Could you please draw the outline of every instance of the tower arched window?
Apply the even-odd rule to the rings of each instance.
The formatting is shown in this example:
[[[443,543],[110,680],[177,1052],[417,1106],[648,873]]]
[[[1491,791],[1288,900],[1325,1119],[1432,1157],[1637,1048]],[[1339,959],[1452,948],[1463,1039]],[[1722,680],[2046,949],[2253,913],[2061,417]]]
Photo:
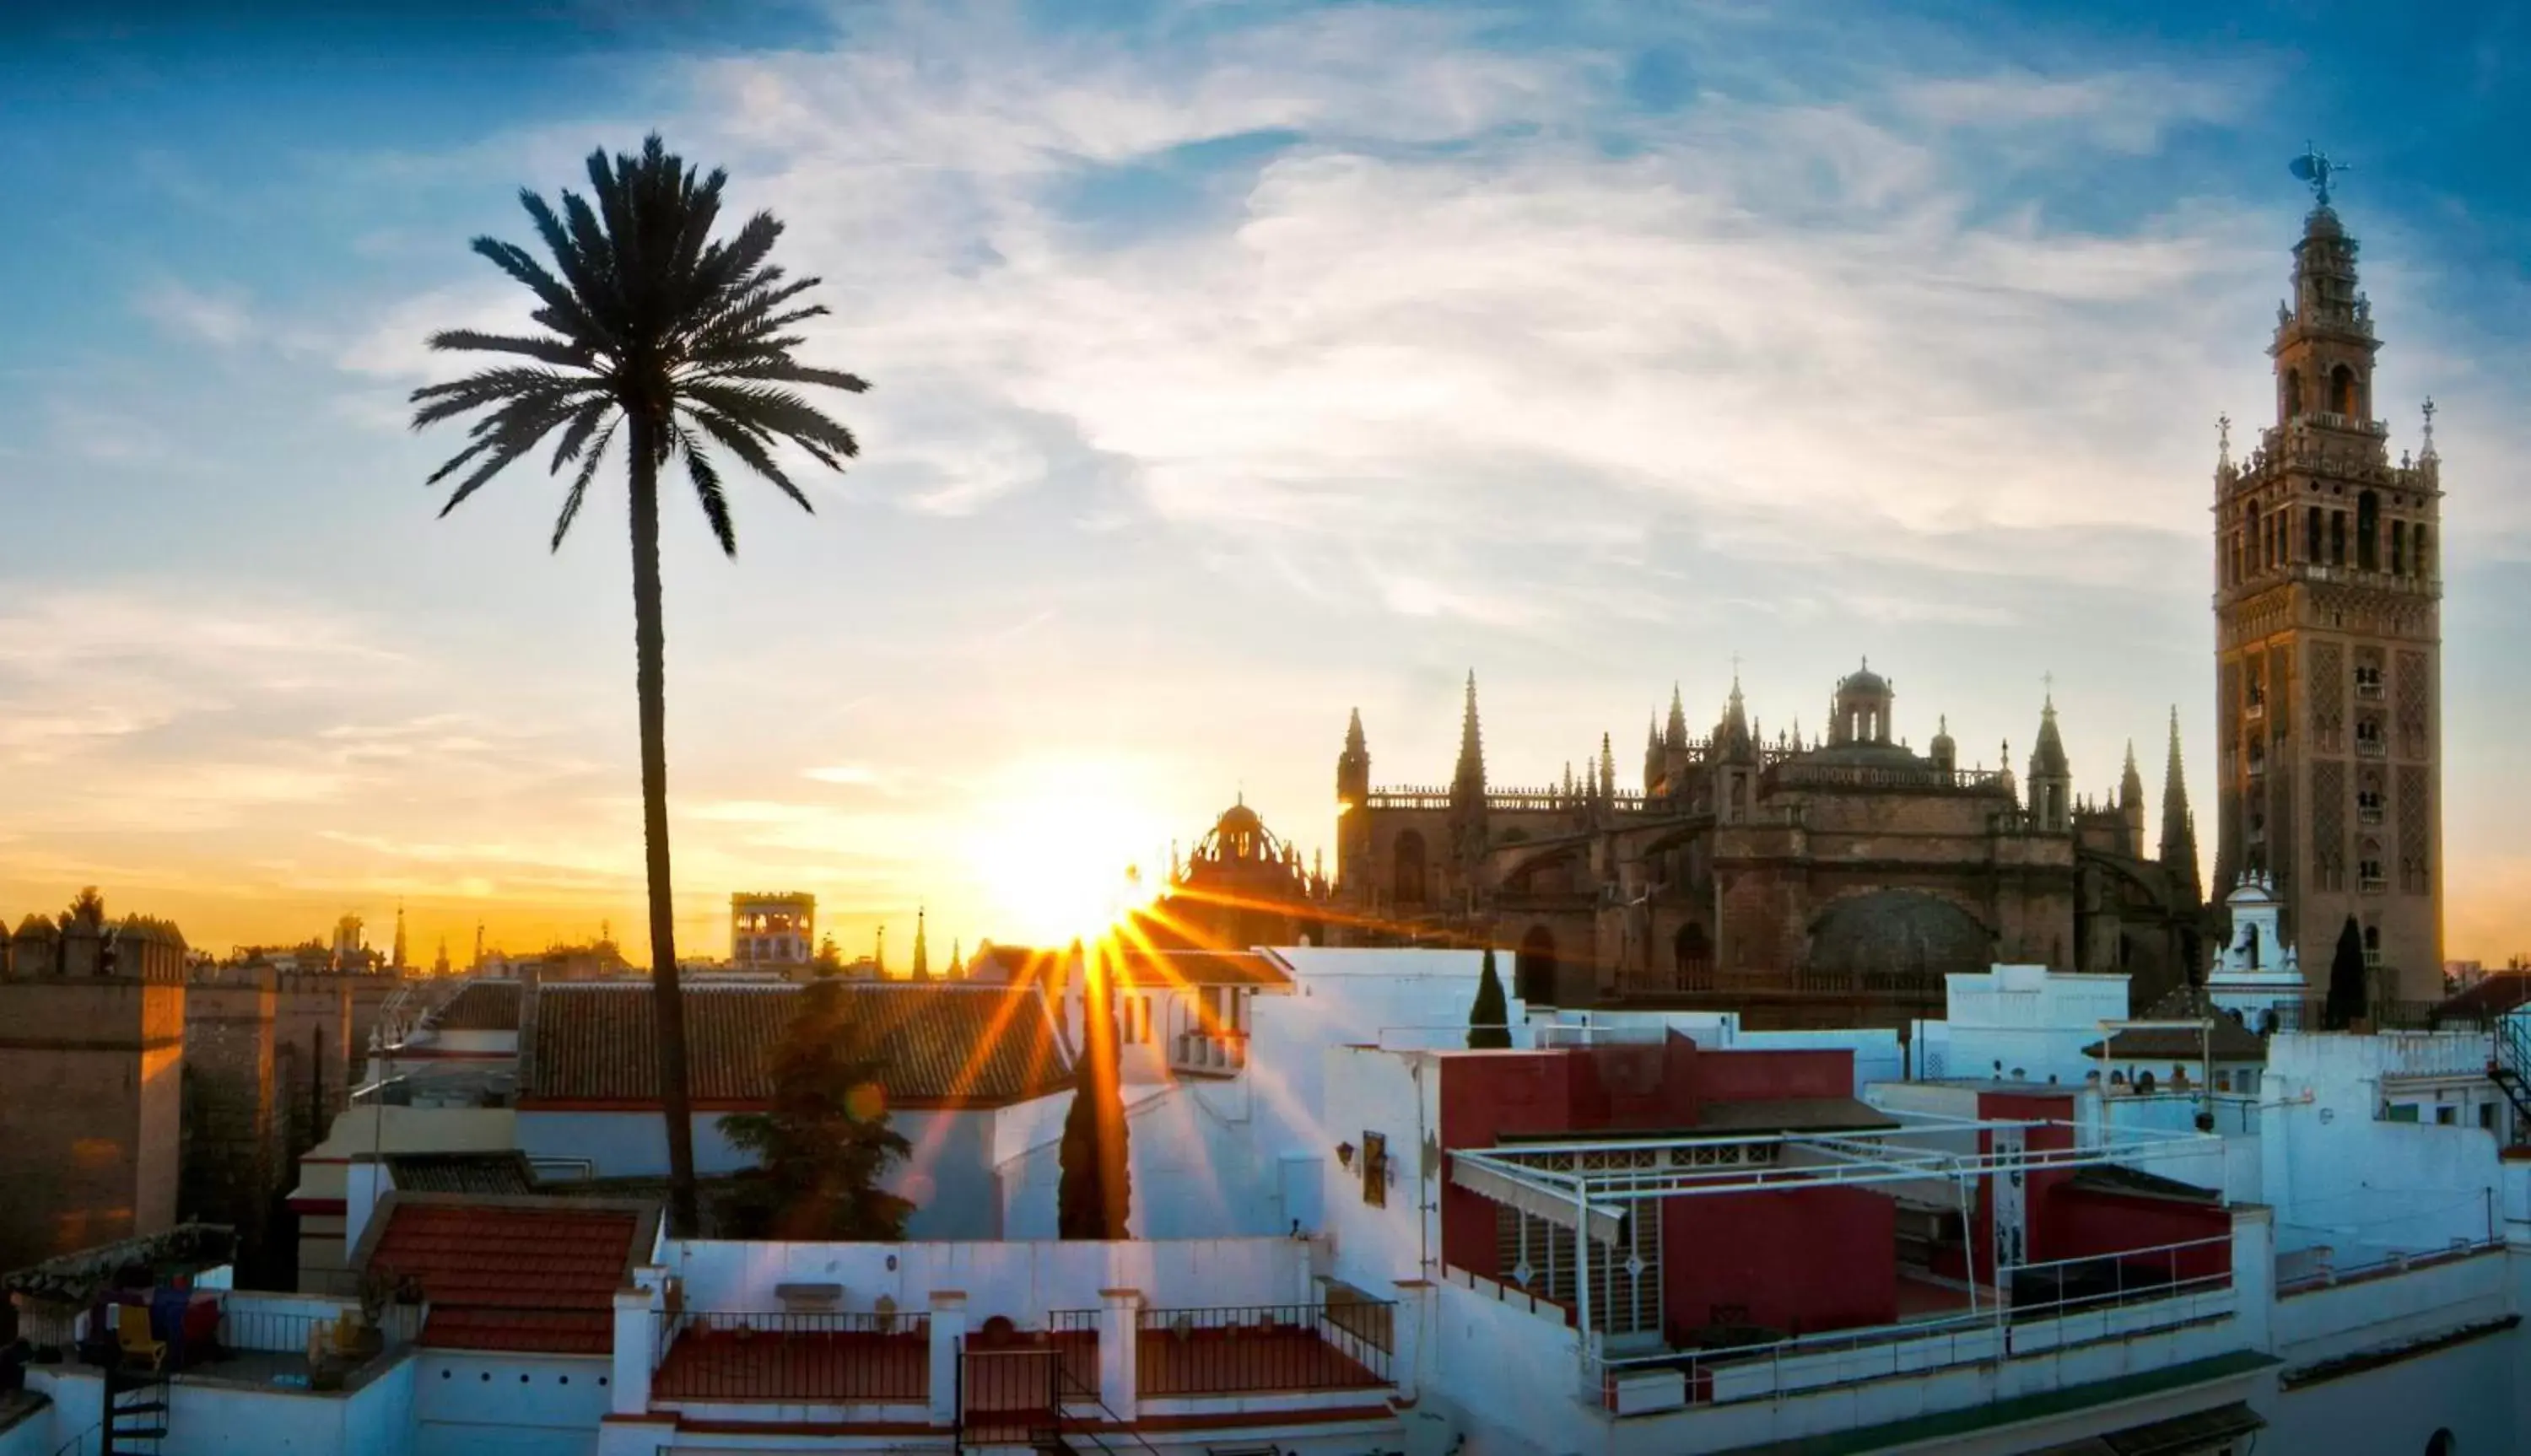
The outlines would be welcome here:
[[[2289,368],[2284,373],[2281,384],[2283,394],[2281,414],[2283,419],[2290,420],[2299,418],[2303,411],[2303,381],[2298,368]]]
[[[2403,576],[2407,574],[2408,537],[2406,522],[2394,520],[2391,524],[2390,571],[2394,575]]]
[[[2353,370],[2344,364],[2339,364],[2333,369],[2330,375],[2329,407],[2331,413],[2342,417],[2354,418],[2359,414],[2355,375]]]
[[[2253,503],[2245,508],[2244,523],[2249,554],[2244,564],[2245,574],[2254,574],[2262,567],[2263,535],[2263,522],[2257,506]]]
[[[2343,567],[2346,563],[2346,519],[2344,510],[2333,510],[2330,514],[2330,565]]]
[[[2419,578],[2431,577],[2431,568],[2428,539],[2428,528],[2421,524],[2413,528],[2411,535],[2412,574]]]
[[[2306,522],[2304,558],[2307,562],[2316,563],[2323,559],[2323,514],[2318,507],[2310,507],[2304,512]]]
[[[2380,569],[2380,534],[2379,497],[2377,491],[2365,490],[2358,495],[2355,532],[2356,537],[2357,568],[2367,571],[2375,571]]]

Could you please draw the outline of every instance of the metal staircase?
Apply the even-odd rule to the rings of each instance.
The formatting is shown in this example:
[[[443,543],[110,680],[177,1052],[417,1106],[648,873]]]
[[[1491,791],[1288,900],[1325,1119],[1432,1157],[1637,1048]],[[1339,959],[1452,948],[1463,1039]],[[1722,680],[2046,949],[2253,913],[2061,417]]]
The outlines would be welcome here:
[[[2496,1022],[2493,1052],[2488,1069],[2489,1078],[2503,1092],[2514,1110],[2518,1139],[2531,1138],[2531,1012],[2516,1010],[2501,1015]]]
[[[155,1456],[169,1430],[169,1373],[163,1369],[148,1371],[125,1371],[120,1364],[107,1367],[104,1379],[105,1414],[100,1429],[100,1456]]]

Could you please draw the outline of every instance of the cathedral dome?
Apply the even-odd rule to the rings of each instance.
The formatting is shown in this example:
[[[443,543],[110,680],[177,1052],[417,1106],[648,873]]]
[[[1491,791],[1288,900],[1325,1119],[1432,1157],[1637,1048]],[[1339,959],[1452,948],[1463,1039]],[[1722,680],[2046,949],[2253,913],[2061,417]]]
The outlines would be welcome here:
[[[1852,694],[1889,695],[1890,691],[1888,681],[1868,667],[1868,660],[1857,671],[1842,678],[1838,685],[1839,695]]]

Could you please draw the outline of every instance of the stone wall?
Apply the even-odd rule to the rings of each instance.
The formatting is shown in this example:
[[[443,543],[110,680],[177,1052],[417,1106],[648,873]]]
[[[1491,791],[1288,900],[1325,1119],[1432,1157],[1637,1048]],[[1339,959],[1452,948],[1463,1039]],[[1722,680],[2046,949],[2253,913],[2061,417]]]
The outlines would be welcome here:
[[[55,1255],[174,1226],[177,1203],[186,986],[93,976],[0,980],[0,1268],[15,1268]]]
[[[269,1215],[288,1166],[284,1152],[286,1120],[276,1103],[275,994],[270,974],[266,973],[215,982],[196,982],[188,991],[185,1032],[183,1165],[180,1204],[186,1218],[237,1228],[242,1261],[252,1266],[269,1251]]]

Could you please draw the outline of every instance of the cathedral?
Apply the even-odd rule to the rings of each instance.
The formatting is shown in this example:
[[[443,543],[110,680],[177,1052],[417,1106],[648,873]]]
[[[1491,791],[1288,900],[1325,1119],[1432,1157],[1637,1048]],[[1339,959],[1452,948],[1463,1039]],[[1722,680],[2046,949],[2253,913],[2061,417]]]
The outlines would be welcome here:
[[[2441,967],[2438,474],[2430,424],[2415,458],[2389,463],[2386,425],[2371,416],[2376,337],[2347,238],[2323,190],[2305,225],[2273,342],[2278,421],[2236,462],[2225,420],[2215,476],[2219,807],[2213,907],[2204,891],[2174,712],[2156,816],[2131,747],[2113,800],[2079,800],[2051,700],[2043,701],[2025,771],[1963,767],[1945,721],[1920,754],[1895,735],[1896,687],[1866,662],[1836,684],[1825,736],[1763,735],[1734,683],[1711,729],[1692,734],[1680,696],[1648,734],[1639,789],[1620,789],[1613,746],[1603,734],[1595,761],[1543,789],[1501,789],[1490,784],[1472,675],[1455,770],[1446,788],[1375,788],[1367,734],[1357,711],[1337,761],[1337,874],[1320,892],[1326,934],[1342,942],[1488,943],[1514,949],[1515,991],[1538,1004],[1657,1003],[1740,1009],[1754,1026],[1894,1024],[1942,1011],[1944,975],[2008,962],[2130,976],[2134,1005],[2199,980],[2227,933],[2219,899],[2241,876],[2257,874],[2279,903],[2282,933],[2308,968],[2326,968],[2344,925],[2358,925],[2378,1001],[2437,995]]]
[[[1367,738],[1357,713],[1338,760],[1338,869],[1332,892],[1335,933],[1355,940],[1479,938],[1513,948],[1516,993],[1543,1005],[1703,997],[1778,1026],[1940,1013],[1945,974],[1986,970],[1996,960],[2131,975],[2141,995],[2181,981],[2201,955],[2205,919],[2174,718],[2158,835],[2150,836],[2142,776],[2130,751],[2114,802],[2079,800],[2052,700],[2043,703],[2026,773],[1962,766],[1946,721],[1921,754],[1894,735],[1896,686],[1865,663],[1836,684],[1824,737],[1763,736],[1735,684],[1711,730],[1692,734],[1676,693],[1665,724],[1649,730],[1640,790],[1620,790],[1609,742],[1581,776],[1540,791],[1490,788],[1473,678],[1468,687],[1458,764],[1447,789],[1375,789]]]

